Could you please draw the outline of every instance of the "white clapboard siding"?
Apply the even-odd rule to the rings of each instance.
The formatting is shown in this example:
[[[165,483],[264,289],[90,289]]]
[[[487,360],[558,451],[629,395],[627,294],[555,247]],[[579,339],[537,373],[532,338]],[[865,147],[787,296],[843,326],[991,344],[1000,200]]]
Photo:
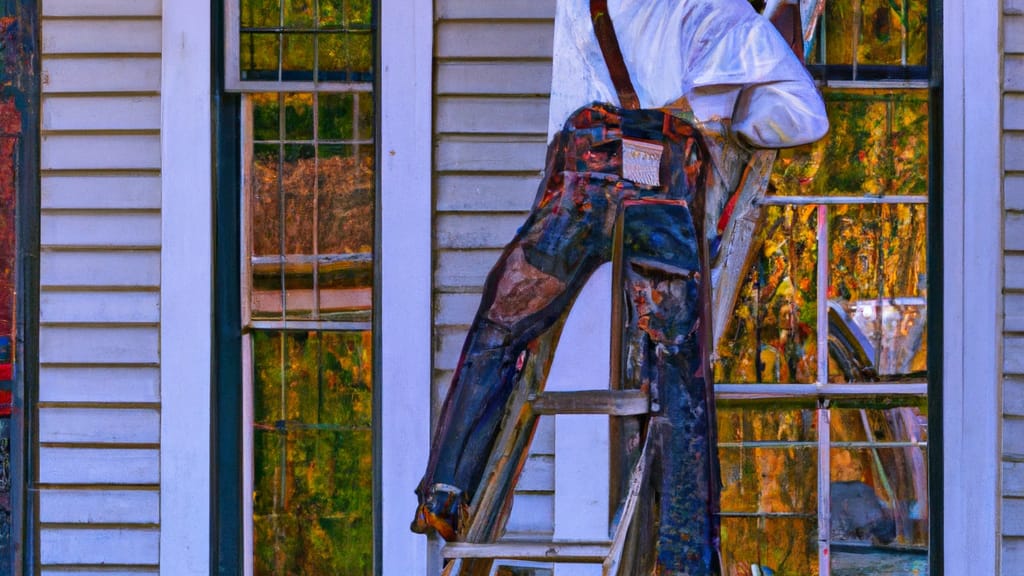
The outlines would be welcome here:
[[[161,0],[42,0],[42,17],[120,17],[161,16]]]
[[[522,214],[490,214],[483,218],[476,214],[468,213],[441,215],[435,221],[438,228],[437,243],[440,248],[502,248],[511,240],[523,222],[524,218]]]
[[[460,354],[466,332],[476,312],[484,279],[504,247],[522,224],[535,197],[544,164],[555,0],[513,0],[487,3],[470,0],[440,0],[435,3],[435,177],[435,305],[434,408],[442,401]],[[507,527],[509,534],[527,537],[552,534],[554,515],[554,419],[545,417],[538,429],[520,481]]]
[[[1004,318],[1003,456],[1002,484],[1003,506],[1002,574],[1016,574],[1024,561],[1024,0],[1004,0],[1003,36],[1005,56],[1003,86],[1005,91],[1003,100],[1004,202]]]
[[[160,244],[160,214],[155,212],[133,212],[117,211],[105,213],[78,213],[74,212],[44,213],[41,217],[41,242],[47,246],[73,247],[81,246],[132,247],[158,248]]]
[[[159,562],[160,486],[160,362],[161,140],[161,0],[42,0],[42,42],[40,279],[39,392],[38,424],[39,569],[42,574],[153,574]]]
[[[82,209],[94,210],[113,209],[129,209],[133,210],[156,209],[160,207],[161,184],[159,175],[146,173],[107,175],[91,175],[51,173],[41,178],[41,201],[43,210],[59,210]]]
[[[458,21],[452,22],[441,20],[438,25],[435,50],[438,57],[447,59],[454,58],[550,58],[553,44],[553,20],[537,22],[505,21],[497,25],[497,21],[477,22]]]
[[[43,99],[42,108],[41,128],[45,131],[74,130],[158,130],[160,125],[160,97],[153,95],[70,96],[62,95],[50,95]]]
[[[130,444],[156,444],[159,440],[160,414],[154,409],[78,408],[44,407],[39,409],[39,437],[41,442],[69,444],[79,443],[92,445],[107,443]]]
[[[91,448],[45,447],[39,449],[39,482],[46,484],[69,484],[79,486],[85,484],[112,485],[151,485],[159,483],[159,451],[151,448]]]
[[[157,363],[159,356],[159,329],[154,326],[105,326],[101,327],[83,326],[43,326],[40,330],[40,363],[106,364],[117,362],[136,364],[147,363]]]
[[[41,494],[39,504],[40,521],[48,523],[75,524],[99,523],[104,524],[155,524],[159,522],[159,491],[145,489],[139,490],[107,489],[103,490],[59,489],[46,491]]]
[[[436,209],[440,212],[455,211],[478,212],[504,212],[517,211],[525,213],[531,206],[541,180],[540,172],[534,174],[514,175],[451,174],[439,176],[436,181],[437,199]]]
[[[154,170],[160,168],[160,140],[158,134],[114,134],[48,133],[43,135],[41,143],[42,155],[41,164],[42,170]]]
[[[90,20],[86,22],[78,20],[44,20],[42,28],[42,54],[98,54],[102,53],[123,54],[159,54],[161,47],[161,24],[159,19],[146,18],[142,19]]]
[[[439,62],[437,67],[438,95],[459,94],[520,95],[548,95],[551,87],[551,63],[544,61],[512,61],[497,60],[484,62],[470,61],[453,61]]]
[[[453,171],[466,172],[540,172],[543,167],[546,148],[546,136],[478,136],[460,135],[443,137],[438,146],[436,161],[436,169],[443,172]]]
[[[457,96],[451,96],[439,100],[436,112],[437,130],[447,133],[491,133],[546,134],[548,119],[548,97],[516,98],[488,98]]]
[[[159,561],[159,530],[150,528],[130,529],[126,528],[96,529],[60,528],[56,529],[43,529],[40,534],[41,546],[41,560],[42,564],[137,564],[156,565]]]
[[[40,367],[40,377],[39,401],[43,403],[73,403],[134,404],[159,402],[159,368],[151,366],[51,366]]]
[[[155,292],[106,292],[102,291],[90,292],[53,292],[45,291],[40,296],[40,322],[44,324],[53,323],[133,323],[156,324],[159,320],[159,294]]]
[[[116,57],[60,57],[42,58],[42,81],[44,93],[80,93],[157,92],[160,87],[161,69],[160,58],[155,56],[126,56]]]
[[[40,269],[41,283],[43,287],[60,287],[64,288],[81,287],[97,288],[102,287],[158,287],[160,275],[160,259],[158,251],[127,250],[114,252],[68,251],[52,252],[41,253]]]

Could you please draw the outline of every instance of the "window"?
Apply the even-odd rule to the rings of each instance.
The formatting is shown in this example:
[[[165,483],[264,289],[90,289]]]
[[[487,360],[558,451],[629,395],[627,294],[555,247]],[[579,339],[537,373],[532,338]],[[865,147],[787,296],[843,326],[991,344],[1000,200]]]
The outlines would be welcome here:
[[[752,242],[753,264],[729,279],[740,283],[735,307],[717,348],[716,374],[722,480],[722,538],[726,565],[748,570],[755,564],[784,574],[927,573],[929,533],[928,450],[928,285],[939,279],[928,277],[929,199],[929,115],[935,113],[929,100],[929,4],[924,0],[861,0],[854,2],[820,2],[825,8],[806,55],[809,69],[821,84],[831,124],[830,134],[820,143],[779,153],[761,209],[761,224]]]
[[[246,573],[270,575],[304,573],[373,574],[375,559],[375,410],[377,395],[374,374],[374,253],[377,203],[374,4],[369,0],[242,0],[228,3],[227,18],[226,87],[244,91],[241,101],[242,289],[244,562]]]

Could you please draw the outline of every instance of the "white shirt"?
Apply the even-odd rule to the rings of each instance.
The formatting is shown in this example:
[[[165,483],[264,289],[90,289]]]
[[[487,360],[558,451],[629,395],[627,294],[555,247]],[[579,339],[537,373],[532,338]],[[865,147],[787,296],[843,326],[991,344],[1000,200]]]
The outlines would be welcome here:
[[[643,108],[663,107],[686,95],[698,121],[708,122],[731,118],[732,131],[741,135],[752,146],[768,148],[790,147],[818,140],[829,130],[823,102],[807,72],[768,20],[754,12],[746,0],[609,0],[608,7],[623,56]],[[591,25],[589,0],[558,0],[555,24],[553,75],[549,123],[549,139],[560,130],[566,118],[577,108],[595,102],[620,104]]]

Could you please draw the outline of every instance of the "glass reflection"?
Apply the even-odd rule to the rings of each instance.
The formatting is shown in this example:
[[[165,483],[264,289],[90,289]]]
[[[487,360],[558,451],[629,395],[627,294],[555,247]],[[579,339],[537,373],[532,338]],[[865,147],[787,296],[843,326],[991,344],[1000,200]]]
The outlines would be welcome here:
[[[716,365],[716,381],[736,383],[810,383],[816,380],[816,265],[817,261],[816,208],[808,206],[766,207],[763,224],[753,245],[759,252],[754,265],[743,281],[733,319],[718,348],[719,359]]]
[[[330,573],[359,575],[372,573],[372,433],[371,340],[369,332],[326,333],[306,332],[257,332],[253,334],[254,378],[254,478],[253,482],[255,573],[272,575]]]

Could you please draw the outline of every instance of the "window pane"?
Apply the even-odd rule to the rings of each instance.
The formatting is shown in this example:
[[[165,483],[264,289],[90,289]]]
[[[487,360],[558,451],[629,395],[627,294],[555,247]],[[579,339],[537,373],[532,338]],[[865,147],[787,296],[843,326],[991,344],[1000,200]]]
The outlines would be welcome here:
[[[372,511],[372,340],[369,332],[322,333],[314,332],[258,332],[253,333],[254,391],[254,504],[255,574],[370,574],[372,570],[373,534]]]
[[[927,21],[928,5],[925,0],[853,0],[842,2],[827,2],[825,12],[826,64],[848,65],[853,63],[855,53],[858,64],[877,65],[898,65],[920,66],[926,64],[927,48]],[[820,62],[820,55],[816,54],[815,63]]]
[[[752,565],[770,569],[776,575],[818,576],[817,518],[742,518],[726,517],[721,520],[722,554],[726,574],[752,575]],[[769,573],[762,570],[762,574]]]
[[[835,306],[830,314],[830,339],[834,349],[831,375],[835,381],[861,381],[883,376],[923,374],[926,369],[927,352],[926,317],[926,260],[927,222],[925,205],[894,204],[878,206],[838,206],[830,208],[830,276],[829,295]],[[865,359],[870,365],[862,366]]]
[[[889,554],[885,547],[925,551],[928,544],[927,417],[920,409],[908,407],[885,410],[849,409],[834,410],[832,416],[832,442],[830,475],[832,479],[832,538],[835,543],[871,545],[881,549],[880,553]]]
[[[280,39],[277,33],[243,33],[241,37],[240,63],[241,69],[241,76],[243,80],[278,80]]]
[[[816,208],[807,206],[767,207],[762,226],[753,245],[758,251],[755,264],[743,280],[735,313],[719,345],[716,381],[728,383],[808,383],[816,380],[816,305],[817,221]]]
[[[280,0],[241,0],[241,24],[243,28],[256,27],[276,27],[280,25],[280,17],[281,11],[280,4]]]

